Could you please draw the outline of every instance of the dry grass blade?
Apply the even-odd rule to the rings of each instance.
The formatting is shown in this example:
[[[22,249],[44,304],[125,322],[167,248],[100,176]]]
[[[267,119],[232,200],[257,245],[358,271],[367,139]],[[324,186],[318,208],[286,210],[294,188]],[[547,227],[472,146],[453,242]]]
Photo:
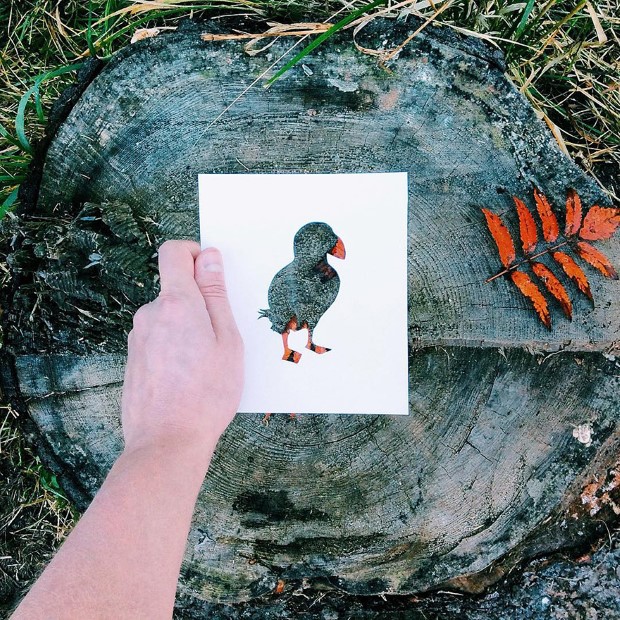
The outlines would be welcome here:
[[[321,23],[296,23],[294,24],[281,24],[273,27],[262,33],[239,33],[221,34],[203,33],[200,38],[205,41],[215,41],[238,40],[252,39],[254,41],[258,41],[264,38],[286,36],[303,36],[325,32],[330,28],[329,24]]]
[[[148,38],[152,38],[159,35],[163,31],[176,30],[176,27],[161,27],[157,28],[144,28],[138,29],[134,32],[130,41],[131,44]]]
[[[134,16],[142,13],[146,13],[156,11],[169,11],[176,10],[180,8],[187,7],[188,12],[200,8],[206,8],[206,6],[201,6],[197,0],[133,0],[130,6],[124,7],[106,15],[105,17],[93,22],[92,26],[97,26],[112,18],[126,16],[124,15]],[[250,9],[257,9],[259,4],[245,0],[213,0],[210,4],[211,8],[215,8],[219,5],[222,8],[230,7],[235,8],[243,7]]]
[[[607,42],[608,38],[603,28],[599,18],[592,4],[588,1],[586,4],[586,7],[589,14],[595,27],[599,43],[603,44]]]
[[[560,32],[562,27],[586,6],[588,0],[582,0],[574,9],[564,16],[559,22],[554,25],[554,28],[540,47],[539,50],[535,56],[535,58],[543,54],[545,50],[555,39]]]
[[[560,150],[568,156],[570,156],[570,154],[566,144],[563,138],[562,133],[559,127],[543,112],[541,112],[542,117],[545,122],[549,128],[559,146]]]

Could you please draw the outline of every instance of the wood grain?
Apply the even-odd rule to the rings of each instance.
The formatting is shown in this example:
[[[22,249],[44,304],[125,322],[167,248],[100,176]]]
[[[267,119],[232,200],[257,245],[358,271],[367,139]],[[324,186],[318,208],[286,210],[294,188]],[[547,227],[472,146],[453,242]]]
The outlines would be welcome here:
[[[27,317],[34,293],[47,294],[38,273],[56,273],[51,240],[66,239],[68,256],[94,242],[106,265],[122,264],[123,248],[149,245],[127,239],[112,222],[93,230],[73,220],[86,200],[132,217],[154,246],[167,238],[197,238],[197,173],[409,171],[408,277],[410,364],[410,415],[404,419],[381,416],[273,416],[266,425],[262,412],[237,417],[221,441],[198,501],[182,575],[180,590],[202,599],[241,601],[273,591],[278,580],[319,579],[345,591],[360,594],[417,592],[447,584],[472,589],[489,581],[482,572],[492,565],[512,566],[525,555],[566,545],[570,533],[560,526],[585,477],[611,466],[618,454],[600,451],[618,440],[618,372],[613,352],[620,338],[617,282],[591,274],[595,306],[575,297],[572,323],[553,306],[554,328],[549,332],[535,317],[528,302],[503,278],[485,285],[485,280],[501,268],[480,208],[499,212],[513,231],[519,231],[511,196],[529,196],[533,183],[556,205],[564,205],[567,187],[576,188],[586,205],[606,202],[598,189],[557,147],[528,104],[504,76],[496,58],[479,43],[431,30],[418,36],[385,71],[342,39],[331,42],[303,61],[312,74],[297,66],[268,90],[253,88],[223,112],[271,62],[267,56],[244,57],[238,42],[201,42],[201,28],[191,28],[140,42],[120,52],[89,85],[60,126],[47,151],[35,215],[56,219],[58,231],[14,251],[15,272],[24,284],[15,292],[13,310],[4,318],[11,355],[4,363],[3,387],[38,426],[39,441],[51,450],[78,500],[89,501],[121,448],[119,403],[125,352],[122,345],[131,315],[141,299],[122,275],[83,282],[83,263],[75,269],[76,286],[57,287],[48,295],[55,319]],[[571,433],[580,424],[592,425],[593,445],[580,444]],[[612,238],[604,249],[614,265],[620,264],[620,245]],[[380,24],[364,30],[368,47],[379,42]],[[390,27],[395,45],[413,29],[406,25]],[[125,291],[123,308],[114,307],[116,289]],[[149,270],[134,254],[128,264]],[[270,48],[273,55],[284,52],[284,42]]]

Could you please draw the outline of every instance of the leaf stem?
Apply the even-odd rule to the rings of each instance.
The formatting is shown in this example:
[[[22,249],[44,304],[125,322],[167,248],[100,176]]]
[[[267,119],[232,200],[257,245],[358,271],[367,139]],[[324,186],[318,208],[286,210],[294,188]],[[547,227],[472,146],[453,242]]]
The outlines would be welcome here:
[[[554,246],[548,248],[513,265],[509,267],[489,278],[484,283],[488,283],[516,269],[523,264],[528,262],[568,244],[571,240],[566,240]]]

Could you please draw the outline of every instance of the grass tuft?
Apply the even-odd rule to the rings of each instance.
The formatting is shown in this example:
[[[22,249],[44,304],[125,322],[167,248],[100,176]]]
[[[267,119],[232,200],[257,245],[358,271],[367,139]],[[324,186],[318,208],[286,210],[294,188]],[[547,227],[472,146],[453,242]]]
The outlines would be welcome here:
[[[38,575],[48,562],[54,550],[74,525],[77,515],[60,488],[55,476],[44,467],[37,456],[31,451],[17,425],[17,413],[8,406],[0,407],[0,550],[0,612],[10,610],[17,601],[23,587]]]

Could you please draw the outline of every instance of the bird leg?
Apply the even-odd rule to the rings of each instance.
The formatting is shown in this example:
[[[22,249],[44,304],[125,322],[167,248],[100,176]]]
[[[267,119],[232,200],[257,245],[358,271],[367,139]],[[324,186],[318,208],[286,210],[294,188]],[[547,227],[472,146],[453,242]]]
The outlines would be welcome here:
[[[285,361],[289,361],[294,363],[298,363],[301,357],[301,354],[289,348],[288,343],[288,336],[291,329],[296,330],[297,328],[297,321],[295,315],[288,323],[284,332],[282,333],[282,337],[284,349],[284,353],[282,359]]]
[[[312,340],[312,330],[306,325],[308,332],[308,339],[306,347],[312,351],[318,354],[322,354],[327,352],[332,349],[321,346],[315,344]]]

